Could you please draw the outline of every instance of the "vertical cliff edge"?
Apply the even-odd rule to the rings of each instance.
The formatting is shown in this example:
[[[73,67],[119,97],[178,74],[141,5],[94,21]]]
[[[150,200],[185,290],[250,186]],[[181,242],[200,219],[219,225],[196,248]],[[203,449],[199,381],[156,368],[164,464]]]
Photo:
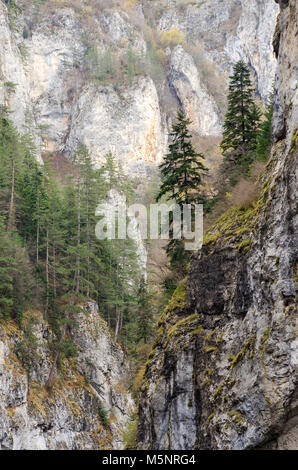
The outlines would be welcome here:
[[[298,138],[297,131],[298,103],[297,78],[297,2],[293,0],[282,0],[274,40],[274,47],[278,60],[275,88],[275,104],[273,126],[273,146],[270,159],[267,164],[260,196],[248,207],[237,207],[224,214],[206,236],[202,250],[194,255],[187,280],[178,287],[158,322],[158,335],[147,364],[141,391],[138,435],[139,449],[241,449],[264,448],[293,449],[298,446],[297,385],[296,291],[297,287],[297,203],[296,199]]]

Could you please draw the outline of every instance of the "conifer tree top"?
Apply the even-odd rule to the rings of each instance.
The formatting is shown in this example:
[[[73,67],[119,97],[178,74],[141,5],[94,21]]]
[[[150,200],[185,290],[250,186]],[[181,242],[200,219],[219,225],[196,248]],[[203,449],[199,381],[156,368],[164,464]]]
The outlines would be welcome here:
[[[168,199],[172,198],[177,204],[187,204],[200,201],[199,190],[201,183],[201,174],[207,170],[202,161],[204,157],[201,153],[197,153],[192,144],[191,139],[192,138],[188,127],[191,123],[184,111],[180,108],[177,114],[177,121],[173,126],[170,134],[172,141],[169,146],[169,151],[164,160],[159,167],[161,171],[162,182],[157,200],[166,195]]]
[[[228,109],[225,117],[224,126],[223,139],[221,145],[224,157],[233,152],[236,154],[236,159],[238,159],[250,150],[254,150],[256,145],[256,133],[260,117],[260,112],[254,101],[254,91],[251,80],[249,67],[241,60],[234,65],[233,73],[230,78],[228,100]]]

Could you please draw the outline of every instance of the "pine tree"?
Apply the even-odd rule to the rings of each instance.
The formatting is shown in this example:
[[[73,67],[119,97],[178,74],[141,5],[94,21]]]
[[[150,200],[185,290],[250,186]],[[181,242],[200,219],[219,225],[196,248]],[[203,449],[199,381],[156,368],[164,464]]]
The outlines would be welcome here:
[[[19,184],[25,148],[20,135],[10,120],[8,110],[4,107],[0,107],[0,179],[1,213],[7,216],[7,230],[11,231],[15,229],[17,214],[16,207]]]
[[[202,161],[205,157],[201,154],[196,152],[191,142],[192,137],[187,127],[192,123],[186,116],[183,110],[179,109],[177,115],[177,123],[173,125],[171,133],[172,142],[169,146],[169,152],[165,157],[159,168],[161,172],[162,183],[156,199],[158,202],[162,196],[166,195],[167,199],[173,199],[179,205],[186,204],[199,203],[204,200],[200,192],[200,187],[202,183],[202,174],[207,170]]]
[[[230,78],[228,101],[228,109],[225,117],[223,137],[221,144],[222,151],[225,158],[234,160],[240,163],[247,153],[256,149],[256,137],[260,116],[259,111],[253,100],[253,92],[249,69],[242,60],[234,65],[233,74]]]
[[[25,309],[32,297],[32,291],[33,281],[30,264],[25,248],[22,246],[21,241],[16,233],[7,232],[5,226],[3,218],[0,218],[0,319],[8,317],[11,317],[21,321]]]
[[[13,285],[12,266],[14,262],[10,252],[10,240],[6,232],[4,223],[3,218],[0,218],[0,319],[9,316],[12,307],[13,301]]]
[[[201,191],[202,177],[208,170],[203,163],[204,156],[196,152],[191,142],[192,135],[189,132],[188,127],[191,123],[181,108],[177,115],[177,123],[173,125],[171,133],[172,142],[169,146],[169,153],[165,156],[164,160],[159,167],[161,172],[162,183],[156,199],[158,202],[164,195],[168,201],[171,199],[182,208],[182,204],[196,204],[203,203],[205,199]],[[185,275],[190,254],[185,252],[184,248],[183,233],[182,234],[182,240],[175,239],[171,239],[168,244],[166,250],[169,257],[172,269],[180,272],[180,277]],[[171,213],[170,223],[172,224],[173,217]]]
[[[41,221],[48,206],[48,198],[45,185],[46,177],[45,169],[40,166],[33,154],[27,150],[24,157],[24,160],[20,188],[21,202],[20,206],[22,215],[21,219],[21,223],[18,223],[18,230],[22,237],[34,247],[36,267],[39,263],[40,241],[43,235],[41,225]]]

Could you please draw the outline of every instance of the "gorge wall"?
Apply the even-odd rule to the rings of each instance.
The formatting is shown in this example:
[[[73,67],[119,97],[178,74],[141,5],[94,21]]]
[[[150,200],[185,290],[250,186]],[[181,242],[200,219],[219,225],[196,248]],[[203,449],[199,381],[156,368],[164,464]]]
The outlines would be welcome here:
[[[122,349],[112,340],[106,324],[99,314],[97,305],[89,301],[78,316],[75,324],[71,329],[71,337],[79,349],[76,358],[64,359],[60,365],[59,372],[49,393],[46,389],[45,385],[50,372],[52,362],[51,343],[53,334],[49,326],[38,311],[26,314],[26,327],[21,331],[14,322],[6,322],[0,325],[0,449],[16,450],[23,449],[55,450],[123,449],[123,434],[134,407],[133,401],[127,390],[127,373]]]
[[[148,167],[160,162],[167,146],[168,130],[178,105],[182,105],[193,122],[192,131],[199,138],[211,138],[211,147],[217,146],[226,104],[225,97],[228,77],[234,62],[243,57],[251,67],[259,96],[265,101],[272,87],[276,64],[271,44],[278,7],[273,0],[231,1],[211,0],[207,2],[191,2],[178,0],[142,1],[138,2],[93,0],[89,2],[59,2],[52,0],[46,2],[16,1],[22,10],[15,16],[13,11],[6,9],[5,1],[0,1],[0,102],[9,106],[15,123],[21,131],[30,130],[34,134],[40,155],[50,153],[72,156],[79,141],[87,146],[96,165],[101,165],[110,150],[132,174],[144,173]]]
[[[202,250],[194,255],[187,280],[178,287],[158,323],[158,336],[148,360],[141,391],[138,438],[140,449],[243,449],[262,448],[295,449],[298,443],[297,388],[297,196],[297,119],[298,115],[297,66],[297,1],[280,1],[280,14],[274,38],[274,48],[279,57],[275,88],[274,141],[271,157],[267,164],[260,195],[250,206],[232,209],[219,219],[206,236]]]
[[[259,98],[265,101],[270,93],[277,63],[273,51],[272,42],[279,6],[272,0],[190,2],[177,0],[127,2],[122,1],[58,2],[16,1],[22,10],[16,17],[0,0],[0,103],[10,108],[13,121],[21,132],[30,131],[34,136],[40,161],[49,154],[71,158],[79,141],[86,145],[96,166],[101,165],[107,152],[113,152],[129,174],[142,174],[161,160],[167,147],[168,131],[178,105],[182,105],[193,122],[192,131],[199,142],[210,139],[211,148],[217,145],[225,112],[227,80],[234,62],[243,56],[252,69]],[[274,146],[264,182],[263,193],[253,207],[227,214],[210,233],[201,252],[194,256],[187,283],[181,285],[160,319],[155,345],[150,355],[142,388],[140,406],[139,447],[144,449],[245,448],[264,446],[287,448],[295,446],[295,344],[294,321],[295,283],[294,234],[297,129],[296,48],[286,46],[295,42],[297,12],[294,0],[280,1],[281,11],[274,39],[274,50],[279,53],[275,87]],[[27,317],[34,348],[32,352],[22,332],[12,322],[0,327],[0,449],[122,449],[122,435],[133,409],[133,401],[128,393],[123,351],[113,342],[95,304],[87,305],[71,329],[72,338],[79,348],[76,360],[64,359],[50,395],[44,388],[51,366],[51,330],[37,311]],[[109,413],[109,423],[105,422],[103,409]]]

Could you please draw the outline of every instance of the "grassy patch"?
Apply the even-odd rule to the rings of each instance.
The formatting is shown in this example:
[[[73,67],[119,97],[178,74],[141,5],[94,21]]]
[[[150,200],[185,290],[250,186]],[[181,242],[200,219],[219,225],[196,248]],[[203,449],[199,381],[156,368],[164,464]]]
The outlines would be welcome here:
[[[182,311],[187,307],[186,294],[187,279],[184,279],[175,290],[169,302],[165,308],[163,312],[158,321],[158,325],[159,327],[163,324],[165,320],[167,315],[172,313],[176,311]]]
[[[138,418],[137,416],[133,416],[130,421],[123,435],[124,449],[127,450],[135,450],[137,446],[137,436],[138,422]]]
[[[254,338],[250,338],[243,346],[241,350],[235,355],[230,355],[229,358],[228,358],[231,363],[231,368],[233,368],[243,360],[247,351],[250,349],[252,350],[254,346],[255,342]]]

